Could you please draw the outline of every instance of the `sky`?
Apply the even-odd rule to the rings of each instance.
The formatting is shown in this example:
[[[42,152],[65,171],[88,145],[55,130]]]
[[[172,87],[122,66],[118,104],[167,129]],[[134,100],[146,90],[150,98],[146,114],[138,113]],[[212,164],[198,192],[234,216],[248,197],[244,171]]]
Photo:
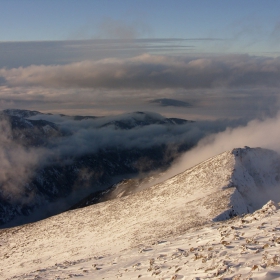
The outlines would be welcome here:
[[[123,0],[115,1],[101,0],[0,0],[1,9],[0,26],[0,109],[12,108],[31,109],[54,113],[98,115],[116,114],[138,110],[151,110],[165,115],[196,119],[236,118],[240,116],[253,118],[276,114],[278,110],[280,67],[280,2],[269,0],[172,0],[143,0],[139,1]],[[174,106],[173,99],[191,104],[189,106]]]
[[[166,39],[177,38],[188,40],[194,48],[204,52],[214,52],[219,44],[220,51],[240,52],[257,53],[278,52],[280,35],[280,2],[273,0],[231,0],[227,1],[219,0],[177,0],[173,1],[169,0],[136,1],[122,0],[117,1],[107,0],[56,0],[1,0],[0,37],[0,42],[11,41],[54,41],[100,39],[149,39],[162,38]],[[216,44],[203,44],[191,39],[198,39],[217,40]]]

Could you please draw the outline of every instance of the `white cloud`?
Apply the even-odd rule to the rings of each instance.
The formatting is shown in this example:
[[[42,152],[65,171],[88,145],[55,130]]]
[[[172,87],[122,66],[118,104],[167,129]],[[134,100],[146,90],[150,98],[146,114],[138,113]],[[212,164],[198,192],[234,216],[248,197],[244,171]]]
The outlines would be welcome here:
[[[23,203],[33,199],[33,195],[32,190],[26,191],[26,184],[30,178],[31,179],[34,174],[36,168],[42,163],[46,160],[46,150],[39,148],[27,148],[18,143],[13,139],[11,130],[9,122],[1,115],[0,122],[0,174],[1,196],[7,198],[12,201],[23,200]],[[27,195],[29,192],[29,196]]]
[[[274,150],[280,154],[280,111],[275,118],[268,118],[262,121],[260,120],[254,120],[250,122],[245,126],[241,126],[236,128],[227,128],[226,131],[210,135],[200,141],[195,148],[185,153],[169,172],[172,175],[185,170],[211,157],[228,150],[245,146],[266,148]]]
[[[246,55],[241,55],[194,59],[194,58],[162,56],[154,56],[147,54],[127,59],[105,59],[97,61],[85,61],[63,65],[40,66],[34,65],[10,69],[1,69],[0,74],[7,82],[8,86],[30,86],[92,88],[127,89],[144,89],[183,88],[187,89],[204,88],[229,87],[263,86],[276,87],[280,85],[280,58],[253,57]]]

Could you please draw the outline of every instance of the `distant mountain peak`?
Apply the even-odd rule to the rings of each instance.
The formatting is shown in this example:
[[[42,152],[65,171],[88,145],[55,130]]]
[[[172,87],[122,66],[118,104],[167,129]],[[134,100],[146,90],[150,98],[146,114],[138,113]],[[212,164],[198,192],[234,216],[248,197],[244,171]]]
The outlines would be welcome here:
[[[120,115],[115,117],[114,120],[105,122],[101,127],[114,126],[119,129],[131,129],[137,127],[139,127],[151,125],[179,125],[188,123],[194,121],[184,120],[186,119],[172,118],[166,118],[161,115],[157,113],[149,112],[132,112],[134,113],[129,113]]]
[[[9,116],[14,116],[18,117],[27,118],[38,115],[38,114],[42,114],[41,112],[37,111],[28,110],[16,109],[5,109],[7,110],[3,110],[3,113]]]

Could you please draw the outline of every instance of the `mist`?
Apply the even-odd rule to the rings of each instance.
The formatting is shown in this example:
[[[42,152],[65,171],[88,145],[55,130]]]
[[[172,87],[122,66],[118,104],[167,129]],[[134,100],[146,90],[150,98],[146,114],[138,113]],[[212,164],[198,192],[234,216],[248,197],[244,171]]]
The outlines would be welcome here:
[[[190,148],[207,135],[223,131],[229,126],[236,127],[247,123],[248,119],[206,121],[188,122],[178,125],[164,125],[155,122],[164,122],[166,118],[156,113],[144,112],[146,113],[134,113],[98,118],[86,118],[82,120],[76,120],[72,117],[68,116],[41,114],[28,118],[35,121],[42,120],[50,121],[56,124],[60,132],[49,132],[43,136],[45,140],[43,146],[34,147],[28,137],[26,141],[22,134],[11,130],[11,124],[3,114],[0,124],[0,184],[3,197],[9,197],[10,201],[16,202],[20,201],[25,203],[32,202],[37,191],[28,186],[40,170],[53,165],[65,166],[70,165],[78,158],[85,156],[96,154],[101,151],[112,150],[127,151],[151,149],[158,147],[164,147],[166,154],[163,162],[167,163],[178,157],[182,151]],[[95,171],[87,170],[80,170],[75,189],[76,195],[91,187],[88,184]],[[141,158],[135,163],[134,167],[140,174],[145,171],[154,169],[155,162],[147,158]],[[156,123],[142,126],[133,126],[135,122],[144,122],[151,119]],[[26,127],[23,131],[32,137],[35,135],[31,124],[30,133]],[[128,129],[120,129],[117,124],[133,125]]]
[[[33,190],[28,188],[26,184],[34,175],[36,170],[45,163],[47,152],[44,148],[28,148],[23,146],[15,141],[14,141],[11,130],[10,123],[1,116],[0,123],[0,177],[1,197],[8,198],[8,201],[26,203],[32,201],[34,195]]]
[[[168,177],[169,177],[184,171],[189,168],[194,166],[207,159],[228,150],[231,150],[235,148],[243,148],[244,146],[248,146],[252,148],[259,147],[273,150],[280,154],[280,111],[274,118],[267,118],[263,120],[253,120],[244,125],[239,126],[235,128],[227,128],[225,131],[212,134],[207,136],[199,141],[195,147],[183,154],[180,158],[172,167],[168,172]]]
[[[68,158],[75,157],[97,152],[99,150],[105,149],[120,148],[124,150],[133,148],[144,149],[156,146],[165,145],[171,147],[174,151],[183,145],[193,146],[201,139],[207,135],[218,132],[223,131],[228,127],[236,127],[247,123],[249,119],[241,118],[232,120],[228,119],[221,119],[213,121],[205,121],[187,122],[184,124],[174,126],[158,124],[152,124],[145,126],[137,126],[133,127],[135,121],[142,122],[147,119],[151,118],[160,122],[166,119],[160,114],[149,112],[143,113],[133,113],[123,114],[116,116],[110,116],[98,118],[92,118],[76,121],[71,117],[55,115],[37,115],[29,119],[43,119],[57,123],[62,131],[67,137],[56,138],[51,141],[49,148],[53,154],[58,155],[62,158]],[[115,123],[123,123],[133,126],[129,129],[120,129],[115,126]]]

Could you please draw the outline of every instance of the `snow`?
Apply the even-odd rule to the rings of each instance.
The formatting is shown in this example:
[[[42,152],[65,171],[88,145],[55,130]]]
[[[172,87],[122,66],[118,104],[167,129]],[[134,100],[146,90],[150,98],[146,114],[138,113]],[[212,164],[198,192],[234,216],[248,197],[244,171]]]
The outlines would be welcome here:
[[[18,268],[16,263],[12,266],[2,266],[3,280],[9,274],[13,274],[13,279],[68,279],[72,278],[87,279],[209,279],[280,279],[280,257],[279,253],[280,239],[280,212],[276,208],[274,203],[271,201],[260,210],[253,214],[249,214],[241,218],[237,218],[224,222],[210,224],[204,227],[190,229],[182,235],[157,240],[143,244],[121,251],[114,249],[115,253],[108,254],[92,253],[89,248],[81,253],[81,249],[85,248],[90,244],[81,242],[79,246],[69,254],[57,254],[57,247],[52,247],[52,254],[56,255],[58,262],[51,264],[50,260],[52,256],[36,255],[32,263],[26,259]],[[10,250],[9,254],[4,254],[4,258],[17,254],[17,241],[9,243]],[[29,240],[32,244],[34,253],[36,245],[36,240]],[[66,239],[59,247],[67,246]],[[25,268],[25,273],[20,272],[20,268]],[[21,250],[22,255],[27,250]],[[1,242],[1,246],[6,245]]]
[[[150,188],[132,195],[64,213],[36,223],[0,231],[1,262],[0,279],[66,279],[70,278],[93,279],[248,279],[280,279],[280,258],[279,254],[280,238],[280,213],[277,206],[278,200],[268,202],[262,209],[250,214],[225,221],[212,222],[229,216],[230,213],[240,214],[249,210],[254,211],[258,205],[272,194],[277,200],[277,164],[279,160],[277,154],[268,150],[247,148],[227,151]],[[257,196],[258,190],[262,194],[265,189],[265,196]]]

